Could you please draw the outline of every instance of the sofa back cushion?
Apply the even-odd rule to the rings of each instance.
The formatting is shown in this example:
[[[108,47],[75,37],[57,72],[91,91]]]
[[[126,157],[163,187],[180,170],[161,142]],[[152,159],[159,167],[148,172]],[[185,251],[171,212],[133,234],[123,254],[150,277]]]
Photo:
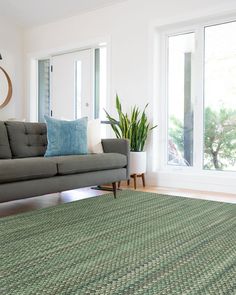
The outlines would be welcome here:
[[[0,122],[0,159],[8,159],[12,158],[12,155],[9,143],[6,127],[4,123],[5,122]]]
[[[31,157],[44,156],[47,146],[47,135],[46,124],[42,123],[15,122],[7,121],[5,124],[7,128],[10,146],[13,158],[22,158]]]

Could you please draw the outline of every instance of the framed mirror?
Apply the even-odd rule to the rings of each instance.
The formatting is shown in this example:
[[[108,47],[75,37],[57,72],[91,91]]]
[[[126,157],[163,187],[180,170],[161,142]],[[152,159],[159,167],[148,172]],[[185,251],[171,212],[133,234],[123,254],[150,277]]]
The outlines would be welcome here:
[[[6,71],[0,66],[0,109],[4,108],[9,102],[12,96],[12,83],[10,78]]]

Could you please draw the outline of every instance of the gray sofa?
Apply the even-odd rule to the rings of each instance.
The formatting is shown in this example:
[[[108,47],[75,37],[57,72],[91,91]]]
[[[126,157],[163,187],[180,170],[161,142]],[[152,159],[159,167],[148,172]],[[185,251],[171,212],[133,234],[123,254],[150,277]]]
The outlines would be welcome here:
[[[100,154],[93,154],[44,158],[44,154],[47,146],[47,135],[46,124],[40,123],[30,123],[5,121],[0,123],[0,202],[4,202],[14,200],[36,196],[68,190],[95,185],[101,185],[107,183],[112,183],[114,195],[116,196],[116,182],[129,179],[129,142],[123,139],[104,139],[102,142],[104,153]]]

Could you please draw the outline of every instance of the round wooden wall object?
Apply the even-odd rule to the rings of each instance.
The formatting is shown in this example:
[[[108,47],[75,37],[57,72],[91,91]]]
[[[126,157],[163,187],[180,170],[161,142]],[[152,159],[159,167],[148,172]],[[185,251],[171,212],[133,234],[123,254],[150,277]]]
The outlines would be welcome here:
[[[4,74],[7,80],[8,86],[8,90],[6,98],[3,101],[3,103],[0,103],[0,109],[4,108],[9,102],[12,96],[12,83],[10,78],[6,71],[1,67],[0,68],[0,69]]]

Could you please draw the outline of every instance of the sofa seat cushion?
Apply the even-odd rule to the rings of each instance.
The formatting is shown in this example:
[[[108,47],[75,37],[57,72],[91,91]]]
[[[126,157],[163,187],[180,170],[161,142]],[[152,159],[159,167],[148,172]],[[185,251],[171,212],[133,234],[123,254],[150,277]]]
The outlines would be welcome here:
[[[75,155],[67,156],[55,157],[49,158],[55,161],[58,166],[58,175],[64,175],[96,171],[114,169],[124,168],[127,164],[127,159],[124,155],[116,153],[104,153],[102,154]]]
[[[8,159],[0,161],[0,183],[6,183],[19,181],[35,179],[51,177],[57,175],[57,166],[55,162],[50,160],[43,157],[35,157],[37,158],[14,159]]]

